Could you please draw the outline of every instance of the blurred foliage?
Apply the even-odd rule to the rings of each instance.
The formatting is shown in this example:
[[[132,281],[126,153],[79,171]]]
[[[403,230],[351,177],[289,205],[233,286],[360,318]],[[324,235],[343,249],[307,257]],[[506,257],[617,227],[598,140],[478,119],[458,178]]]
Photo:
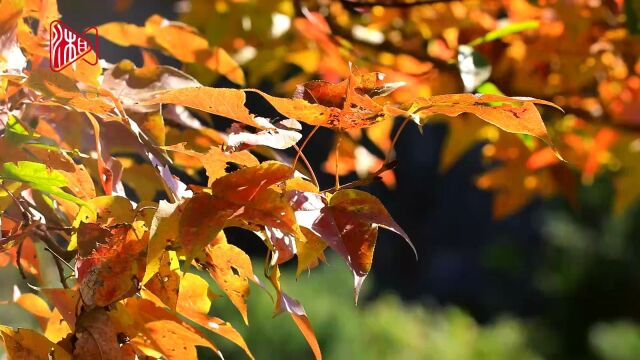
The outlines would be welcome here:
[[[311,317],[318,340],[327,359],[425,359],[432,360],[497,359],[541,359],[528,344],[525,324],[511,317],[503,317],[487,325],[480,325],[467,313],[456,307],[425,306],[415,303],[405,303],[392,293],[370,300],[362,300],[358,307],[353,306],[348,270],[334,258],[330,258],[328,266],[316,270],[308,277],[303,275],[295,284],[293,271],[283,272],[283,283],[304,305]],[[268,318],[272,304],[268,296],[262,293],[249,297],[250,317],[250,326],[238,329],[250,344],[257,358],[263,359],[280,358],[300,359],[309,358],[311,354],[303,339],[297,335],[294,323],[285,317]],[[238,316],[231,305],[222,301],[218,304],[214,302],[213,313],[226,318]],[[223,352],[232,358],[241,357],[241,351],[234,346],[222,347]],[[370,288],[371,282],[366,285],[364,297]],[[262,292],[259,288],[254,287],[253,291]]]

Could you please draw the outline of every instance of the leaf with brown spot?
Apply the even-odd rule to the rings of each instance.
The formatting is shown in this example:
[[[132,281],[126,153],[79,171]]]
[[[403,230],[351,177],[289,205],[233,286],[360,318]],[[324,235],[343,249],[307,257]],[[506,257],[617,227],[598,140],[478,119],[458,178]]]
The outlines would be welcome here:
[[[200,193],[185,202],[185,209],[180,221],[180,244],[182,251],[186,257],[185,268],[189,268],[191,260],[197,256],[218,234],[226,226],[245,226],[249,227],[257,225],[269,226],[280,229],[284,232],[299,235],[299,229],[295,221],[294,215],[286,200],[277,192],[268,188],[289,178],[292,174],[291,168],[281,163],[270,161],[256,166],[243,168],[215,180],[211,186],[212,194]]]
[[[179,144],[168,146],[164,146],[163,149],[191,156],[199,160],[206,171],[208,177],[209,179],[208,184],[210,187],[213,181],[227,174],[226,168],[228,163],[233,163],[242,166],[255,166],[259,165],[259,161],[250,153],[248,151],[226,152],[215,146],[211,147],[208,152],[204,154],[193,150],[186,149],[185,143],[179,143]]]
[[[168,359],[182,360],[196,358],[196,346],[205,346],[210,348],[219,355],[219,350],[205,335],[182,320],[165,308],[159,306],[147,299],[129,298],[111,315],[114,320],[130,339],[129,343],[142,353],[155,358],[163,356]]]
[[[144,285],[144,287],[156,296],[167,306],[173,310],[175,310],[178,303],[178,296],[181,283],[181,277],[179,273],[179,264],[174,252],[164,251],[159,261],[160,265],[158,270]]]
[[[76,263],[77,277],[84,303],[89,306],[106,306],[131,295],[138,291],[138,287],[145,273],[146,261],[145,253],[147,246],[149,233],[145,229],[143,224],[138,221],[131,225],[115,226],[109,228],[110,233],[104,244],[98,244],[91,254],[85,257],[79,257]]]
[[[372,97],[388,94],[402,84],[384,84],[377,73],[358,75],[352,73],[349,78],[337,84],[333,84],[325,81],[319,81],[309,82],[299,86],[295,94],[296,99],[286,99],[274,97],[257,90],[251,90],[260,94],[279,112],[289,118],[295,119],[308,124],[340,129],[353,129],[369,127],[386,119],[390,119],[396,116],[409,116],[409,114],[399,109],[378,104]]]
[[[254,281],[257,279],[253,272],[251,261],[247,254],[235,246],[230,244],[220,244],[206,249],[206,257],[202,262],[207,270],[241,314],[246,324],[248,323],[246,299],[250,294],[249,280]]]

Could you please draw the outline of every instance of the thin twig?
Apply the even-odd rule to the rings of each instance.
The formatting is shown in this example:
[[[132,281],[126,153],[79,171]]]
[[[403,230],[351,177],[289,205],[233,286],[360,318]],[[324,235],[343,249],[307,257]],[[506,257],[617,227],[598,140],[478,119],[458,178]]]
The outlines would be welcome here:
[[[294,144],[293,146],[296,151],[298,151],[298,153],[308,170],[313,181],[316,187],[319,189],[319,184],[314,171],[312,167],[306,157],[298,146]]]
[[[31,219],[30,214],[24,207],[22,203],[17,199],[11,191],[5,187],[4,182],[0,182],[0,187],[10,196],[12,200],[21,212],[21,214],[25,223],[29,224],[31,223]]]
[[[340,189],[342,190],[355,188],[367,185],[376,181],[381,180],[381,174],[394,168],[397,166],[398,162],[396,160],[383,164],[380,169],[373,173],[361,179],[342,185],[338,188],[332,188],[321,191],[324,193],[331,193],[335,192]]]
[[[339,131],[337,135],[338,137],[336,142],[335,151],[335,187],[336,191],[340,188],[339,177],[340,179],[339,172],[339,146],[342,139],[342,135]]]
[[[21,263],[22,250],[24,242],[24,239],[19,242],[16,253],[16,264],[18,268],[20,274],[23,279],[26,280],[27,278]]]
[[[397,142],[401,133],[404,129],[405,127],[411,119],[410,117],[406,117],[401,124],[395,134],[393,138],[388,151],[385,158],[385,163],[389,162],[391,159],[392,153],[396,152],[395,151],[395,145]]]
[[[292,168],[295,169],[297,165],[297,162],[302,153],[303,150],[312,136],[319,129],[320,125],[316,125],[307,136],[303,142],[297,150],[298,151],[295,158],[294,159],[293,163]]]
[[[57,254],[54,251],[47,247],[45,247],[45,250],[49,252],[54,256],[61,262],[68,267],[71,271],[75,271],[74,267]]]
[[[72,251],[64,249],[59,245],[47,230],[46,226],[43,224],[39,224],[35,226],[32,232],[35,235],[48,247],[63,259],[67,261],[71,259],[76,255],[76,251]]]

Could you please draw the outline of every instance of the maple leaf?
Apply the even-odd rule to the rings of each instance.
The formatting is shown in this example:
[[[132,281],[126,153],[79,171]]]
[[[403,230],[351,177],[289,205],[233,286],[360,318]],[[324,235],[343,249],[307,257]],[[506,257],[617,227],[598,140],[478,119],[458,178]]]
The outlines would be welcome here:
[[[269,161],[256,166],[243,168],[219,178],[211,184],[211,194],[200,193],[187,201],[180,222],[180,244],[187,259],[186,266],[188,267],[191,260],[208,244],[213,240],[224,227],[232,225],[251,228],[251,224],[255,225],[270,226],[292,234],[299,234],[299,229],[295,221],[293,213],[286,200],[281,197],[279,193],[268,188],[291,177],[292,171],[290,167],[280,163]]]
[[[233,163],[240,166],[254,166],[259,165],[259,161],[250,153],[247,151],[242,151],[226,152],[217,147],[211,147],[207,153],[203,154],[193,150],[186,149],[184,143],[179,143],[179,144],[163,147],[163,149],[187,155],[198,159],[206,171],[208,178],[209,178],[208,183],[209,186],[217,179],[227,174],[225,170],[228,163]]]
[[[123,351],[118,341],[118,330],[106,310],[102,308],[97,308],[84,312],[77,318],[75,334],[76,338],[74,344],[74,357],[79,358],[104,358],[117,359],[123,357]]]
[[[330,197],[328,201],[320,195],[306,192],[294,192],[290,194],[291,201],[296,209],[296,218],[299,224],[321,238],[326,244],[343,257],[352,270],[356,280],[355,293],[356,301],[362,284],[370,270],[379,227],[381,226],[395,232],[400,235],[407,241],[414,251],[416,251],[408,236],[392,218],[378,199],[368,193],[358,190],[349,189],[338,191]]]

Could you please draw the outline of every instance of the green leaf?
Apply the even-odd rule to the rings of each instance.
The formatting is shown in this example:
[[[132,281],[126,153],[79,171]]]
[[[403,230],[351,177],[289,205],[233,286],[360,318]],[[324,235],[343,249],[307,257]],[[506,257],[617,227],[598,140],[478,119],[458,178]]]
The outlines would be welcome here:
[[[513,23],[508,25],[490,32],[485,35],[474,40],[467,44],[472,47],[488,42],[500,39],[508,35],[521,32],[526,30],[539,28],[540,24],[539,21],[533,20],[523,22]]]
[[[500,95],[503,96],[505,95],[494,83],[490,82],[485,82],[476,88],[477,93],[484,94]]]
[[[16,163],[4,163],[0,172],[0,178],[17,181],[34,185],[47,186],[62,187],[67,185],[67,180],[60,172],[50,169],[49,170],[45,164],[27,161],[20,161]]]
[[[46,194],[56,196],[75,203],[81,206],[87,206],[86,202],[64,191],[60,188],[68,185],[66,178],[59,172],[55,170],[47,168],[45,164],[27,161],[20,161],[16,163],[4,163],[0,169],[0,179],[7,180],[17,181],[28,185],[35,190],[41,191]]]
[[[6,129],[7,138],[13,143],[18,144],[22,144],[32,140],[39,135],[33,134],[26,130],[22,125],[12,114],[9,114],[7,122]]]

